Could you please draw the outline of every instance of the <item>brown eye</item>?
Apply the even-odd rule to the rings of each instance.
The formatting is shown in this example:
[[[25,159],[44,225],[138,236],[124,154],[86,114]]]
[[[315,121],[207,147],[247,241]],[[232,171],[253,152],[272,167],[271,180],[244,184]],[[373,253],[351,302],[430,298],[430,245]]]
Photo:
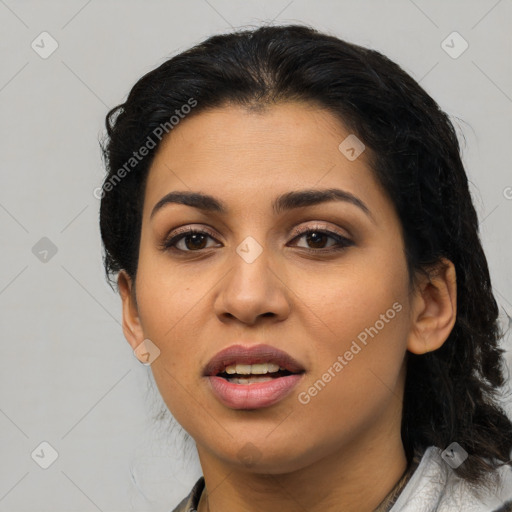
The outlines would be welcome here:
[[[176,234],[165,240],[162,245],[162,249],[173,249],[184,252],[194,252],[208,248],[206,245],[208,238],[214,239],[210,233],[204,230],[199,230],[191,228],[187,228],[186,230]],[[183,242],[182,247],[177,247],[181,242]]]
[[[352,241],[343,236],[331,231],[317,228],[309,228],[299,233],[294,239],[295,241],[304,237],[308,246],[302,248],[315,252],[325,251],[324,252],[335,250],[342,250],[349,246],[354,245]],[[329,238],[335,241],[334,245],[326,248],[324,247],[326,242]]]

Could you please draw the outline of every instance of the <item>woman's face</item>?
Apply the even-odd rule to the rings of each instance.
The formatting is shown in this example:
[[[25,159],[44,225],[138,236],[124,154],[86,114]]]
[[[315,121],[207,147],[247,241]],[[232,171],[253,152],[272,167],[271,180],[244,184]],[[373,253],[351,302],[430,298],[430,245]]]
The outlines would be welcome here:
[[[392,204],[372,176],[365,153],[345,128],[333,115],[310,104],[286,103],[257,112],[234,106],[211,110],[180,121],[160,147],[149,173],[145,194],[136,290],[137,309],[132,328],[138,343],[147,338],[161,351],[151,366],[159,391],[174,417],[196,441],[200,456],[215,458],[229,465],[251,465],[254,471],[283,472],[303,467],[339,450],[359,449],[359,445],[374,446],[400,429],[401,401],[405,371],[404,359],[410,330],[408,280],[400,223]],[[221,377],[224,387],[237,390],[218,395],[204,369],[216,353],[233,345],[251,347],[264,343],[290,354],[304,371],[293,378],[278,377],[288,393],[273,394],[260,383],[260,393],[244,391],[253,384],[229,384]],[[170,202],[155,207],[167,194],[175,191],[210,195],[225,208],[223,212]],[[289,193],[338,189],[355,201],[344,200],[341,193],[327,201],[279,202],[281,208],[275,210],[272,204]],[[171,247],[161,248],[180,228],[204,231],[204,235],[183,237]]]

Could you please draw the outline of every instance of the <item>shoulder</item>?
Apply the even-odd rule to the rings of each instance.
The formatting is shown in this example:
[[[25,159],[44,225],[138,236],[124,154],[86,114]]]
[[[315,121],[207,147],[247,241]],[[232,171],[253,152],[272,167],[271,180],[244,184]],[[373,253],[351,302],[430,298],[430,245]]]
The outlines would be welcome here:
[[[496,470],[497,486],[491,490],[483,488],[475,489],[457,475],[453,470],[441,457],[442,450],[437,447],[431,446],[426,449],[416,470],[400,495],[390,512],[450,512],[462,510],[466,512],[512,512],[512,467],[504,466]]]
[[[171,512],[196,512],[200,497],[205,485],[204,477],[202,475],[194,485],[190,492]]]

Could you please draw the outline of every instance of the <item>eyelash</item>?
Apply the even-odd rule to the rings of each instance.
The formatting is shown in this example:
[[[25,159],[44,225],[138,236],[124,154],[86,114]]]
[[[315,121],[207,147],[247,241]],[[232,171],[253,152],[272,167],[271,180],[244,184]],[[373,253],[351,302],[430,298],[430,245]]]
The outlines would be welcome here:
[[[292,241],[312,233],[322,234],[334,239],[339,246],[325,249],[314,249],[302,247],[300,249],[310,253],[330,253],[342,251],[355,243],[347,238],[332,231],[324,229],[318,226],[294,230]],[[215,240],[215,236],[205,228],[199,229],[188,227],[175,233],[163,241],[160,248],[165,251],[171,250],[186,253],[200,252],[209,249],[187,250],[178,249],[174,247],[176,243],[187,237],[195,234],[206,235]]]

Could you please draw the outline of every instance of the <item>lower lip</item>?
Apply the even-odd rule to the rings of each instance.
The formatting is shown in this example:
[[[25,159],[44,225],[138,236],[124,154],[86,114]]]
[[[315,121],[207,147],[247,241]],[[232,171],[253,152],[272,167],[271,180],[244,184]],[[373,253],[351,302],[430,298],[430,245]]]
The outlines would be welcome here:
[[[208,377],[210,383],[213,391],[217,398],[226,406],[235,409],[257,409],[271,406],[286,397],[299,382],[302,378],[304,374],[294,374],[275,378],[270,381],[248,384],[242,384],[232,383],[221,377],[215,376]]]

